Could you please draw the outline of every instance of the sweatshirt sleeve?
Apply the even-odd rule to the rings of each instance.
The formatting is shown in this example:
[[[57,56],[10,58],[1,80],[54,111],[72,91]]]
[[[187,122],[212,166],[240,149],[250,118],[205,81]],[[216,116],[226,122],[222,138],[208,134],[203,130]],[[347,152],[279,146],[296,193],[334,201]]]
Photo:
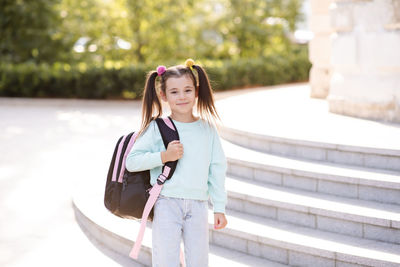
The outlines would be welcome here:
[[[212,148],[212,152],[211,161],[209,169],[208,188],[211,199],[213,206],[214,213],[225,213],[225,207],[227,200],[227,195],[225,189],[225,177],[227,168],[227,164],[225,155],[221,144],[219,136],[215,128],[213,128]]]
[[[138,138],[136,140],[133,146],[126,159],[126,169],[131,172],[136,172],[140,171],[149,170],[162,165],[161,155],[161,151],[159,151],[158,146],[159,142],[163,143],[162,142],[161,136],[154,120],[149,125],[145,132]]]

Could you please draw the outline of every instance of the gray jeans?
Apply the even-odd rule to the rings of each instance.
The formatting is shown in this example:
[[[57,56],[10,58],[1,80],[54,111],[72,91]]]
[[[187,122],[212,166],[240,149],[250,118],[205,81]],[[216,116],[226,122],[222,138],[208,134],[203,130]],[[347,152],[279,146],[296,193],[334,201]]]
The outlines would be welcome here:
[[[183,237],[186,267],[208,267],[209,240],[208,211],[208,201],[186,199],[167,197],[160,195],[157,200],[154,207],[154,216],[152,224],[152,267],[178,267],[180,264],[180,244]]]

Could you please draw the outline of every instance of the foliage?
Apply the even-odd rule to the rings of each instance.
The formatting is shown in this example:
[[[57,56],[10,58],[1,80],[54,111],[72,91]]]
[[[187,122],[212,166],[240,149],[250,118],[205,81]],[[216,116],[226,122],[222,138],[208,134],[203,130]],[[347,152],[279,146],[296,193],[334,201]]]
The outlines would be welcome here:
[[[158,65],[175,65],[190,57],[203,64],[209,71],[215,89],[220,90],[246,86],[266,85],[307,79],[310,65],[306,47],[301,47],[291,42],[289,37],[293,32],[297,23],[301,18],[299,11],[302,0],[190,0],[183,1],[165,0],[34,0],[0,0],[0,96],[100,98],[135,98],[139,96],[143,87],[146,71],[154,68]]]
[[[83,62],[102,65],[107,61],[121,61],[125,63],[141,63],[171,60],[183,60],[188,57],[197,58],[230,59],[264,56],[290,49],[292,45],[287,37],[294,31],[296,22],[301,19],[299,11],[301,0],[188,0],[184,1],[166,0],[39,0],[32,1],[24,0],[1,0],[0,19],[0,52],[1,60],[16,63],[31,61],[38,63],[53,63],[57,61],[71,63]],[[77,41],[86,37],[81,49],[77,49]]]
[[[40,63],[43,62],[52,62],[55,60],[64,60],[65,51],[69,49],[64,46],[62,38],[59,34],[60,28],[60,20],[56,12],[54,7],[58,4],[59,0],[37,0],[33,1],[25,0],[1,0],[0,17],[0,34],[1,38],[0,45],[0,60],[17,63],[29,61]]]
[[[114,98],[123,99],[121,98],[133,99],[141,97],[147,71],[154,69],[156,65],[152,64],[130,64],[124,66],[118,63],[107,62],[102,66],[81,63],[73,65],[56,63],[51,65],[45,63],[37,65],[33,63],[17,64],[0,64],[0,96],[25,97],[57,97],[109,99]],[[277,54],[264,57],[232,60],[199,60],[200,64],[204,65],[210,77],[212,85],[215,90],[223,90],[241,87],[269,85],[307,80],[310,64],[306,51],[306,46],[284,55]]]

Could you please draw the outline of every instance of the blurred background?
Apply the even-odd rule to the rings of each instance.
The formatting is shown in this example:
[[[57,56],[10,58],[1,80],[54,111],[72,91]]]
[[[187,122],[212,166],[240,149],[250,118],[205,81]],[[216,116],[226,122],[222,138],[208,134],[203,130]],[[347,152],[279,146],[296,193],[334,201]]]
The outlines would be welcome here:
[[[164,0],[155,1],[117,0],[49,0],[27,1],[3,0],[0,12],[0,73],[2,73],[0,85],[0,96],[84,98],[100,98],[133,99],[138,98],[143,87],[146,72],[155,69],[158,64],[169,66],[182,63],[189,57],[206,66],[216,90],[259,86],[307,80],[310,67],[307,43],[313,36],[307,29],[306,14],[310,12],[308,1],[296,0],[243,1],[233,0],[190,0],[186,1]]]

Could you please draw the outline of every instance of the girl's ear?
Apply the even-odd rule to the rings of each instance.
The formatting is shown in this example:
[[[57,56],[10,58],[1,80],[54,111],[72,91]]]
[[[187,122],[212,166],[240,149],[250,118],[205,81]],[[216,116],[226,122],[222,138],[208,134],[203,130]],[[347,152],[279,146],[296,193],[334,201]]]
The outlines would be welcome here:
[[[167,99],[165,94],[161,89],[160,92],[160,96],[163,101],[167,102]]]

